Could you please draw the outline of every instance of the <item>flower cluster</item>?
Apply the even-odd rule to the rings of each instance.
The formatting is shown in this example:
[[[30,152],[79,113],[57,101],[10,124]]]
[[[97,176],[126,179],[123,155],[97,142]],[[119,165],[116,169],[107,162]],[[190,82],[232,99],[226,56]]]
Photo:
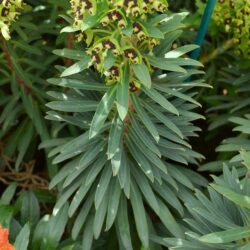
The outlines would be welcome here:
[[[126,60],[131,64],[137,64],[141,63],[143,59],[142,52],[151,51],[154,47],[160,43],[159,30],[157,35],[151,33],[151,28],[155,29],[158,23],[148,27],[147,22],[148,18],[153,16],[156,13],[162,13],[167,10],[168,4],[166,0],[85,0],[70,0],[71,6],[71,12],[74,18],[73,27],[79,31],[78,40],[84,40],[87,45],[87,52],[92,59],[90,64],[94,66],[100,73],[106,77],[107,84],[111,84],[120,81],[122,74],[122,68]],[[92,16],[92,20],[98,16],[98,21],[88,29],[83,29],[86,23],[88,23]],[[131,79],[131,84],[137,79]]]
[[[10,32],[9,28],[12,22],[16,20],[20,14],[20,12],[23,6],[23,0],[0,0],[0,29],[3,36],[6,40],[9,40],[10,38]]]
[[[166,0],[107,0],[107,4],[109,7],[110,11],[107,16],[103,18],[102,23],[106,25],[111,22],[116,21],[119,23],[121,28],[127,24],[125,17],[135,17],[140,16],[145,19],[145,14],[157,12],[164,12],[167,10],[168,4]],[[98,4],[98,0],[70,0],[71,8],[75,20],[74,22],[74,26],[78,27],[81,25],[84,15],[89,14],[94,16],[96,12],[96,8]]]
[[[250,57],[250,0],[219,0],[216,6],[213,18],[218,25],[223,26],[225,31],[232,34],[235,45],[236,43],[237,53],[242,54],[247,57]]]
[[[9,235],[9,233],[8,229],[3,229],[0,224],[0,250],[15,250],[15,248],[10,244],[8,239]]]

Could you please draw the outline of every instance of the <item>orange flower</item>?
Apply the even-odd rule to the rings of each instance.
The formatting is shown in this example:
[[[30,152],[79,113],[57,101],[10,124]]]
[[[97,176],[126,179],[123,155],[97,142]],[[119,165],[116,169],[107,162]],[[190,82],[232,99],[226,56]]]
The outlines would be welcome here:
[[[9,233],[8,229],[3,229],[1,225],[0,226],[0,250],[15,250],[15,248],[10,244],[8,239]]]

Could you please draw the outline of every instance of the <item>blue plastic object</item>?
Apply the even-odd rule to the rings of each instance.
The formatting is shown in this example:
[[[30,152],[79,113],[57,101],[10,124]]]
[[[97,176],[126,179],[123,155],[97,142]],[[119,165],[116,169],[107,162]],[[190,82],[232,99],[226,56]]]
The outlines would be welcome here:
[[[201,24],[198,31],[195,43],[196,44],[200,46],[198,49],[194,50],[191,54],[191,58],[196,60],[199,56],[201,51],[201,46],[203,45],[204,39],[208,29],[210,20],[215,6],[217,2],[217,0],[208,0],[207,6],[206,6],[203,17],[202,18]]]

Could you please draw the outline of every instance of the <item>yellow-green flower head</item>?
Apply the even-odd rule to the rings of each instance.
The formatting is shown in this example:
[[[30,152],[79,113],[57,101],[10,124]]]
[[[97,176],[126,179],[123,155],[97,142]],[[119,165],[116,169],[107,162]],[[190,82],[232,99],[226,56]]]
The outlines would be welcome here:
[[[142,16],[148,13],[160,12],[164,12],[167,10],[168,4],[166,0],[107,0],[103,1],[99,0],[70,0],[71,7],[71,11],[74,16],[74,26],[79,28],[85,15],[95,15],[98,2],[106,2],[110,9],[109,16],[104,17],[102,22],[106,25],[111,22],[120,21],[125,18],[123,16],[130,17],[135,17]],[[120,23],[126,24],[125,20]]]
[[[79,41],[83,40],[87,45],[87,53],[91,58],[90,65],[93,65],[106,79],[106,84],[111,84],[121,81],[123,64],[126,61],[132,64],[140,64],[144,59],[142,55],[144,51],[151,51],[154,47],[160,43],[160,37],[164,37],[163,33],[156,28],[157,22],[148,27],[147,19],[163,13],[167,10],[168,4],[166,0],[70,0],[71,8],[71,13],[73,17],[73,28],[78,31],[77,40]],[[133,86],[138,87],[137,79],[132,78]],[[149,71],[151,69],[148,63]]]
[[[10,30],[9,30],[11,23],[15,21],[18,17],[23,6],[23,0],[0,0],[0,29],[3,36],[6,40],[9,40],[10,38]]]
[[[217,25],[222,26],[226,32],[232,35],[235,45],[236,43],[237,53],[242,54],[247,57],[250,57],[250,0],[218,0],[213,17]]]

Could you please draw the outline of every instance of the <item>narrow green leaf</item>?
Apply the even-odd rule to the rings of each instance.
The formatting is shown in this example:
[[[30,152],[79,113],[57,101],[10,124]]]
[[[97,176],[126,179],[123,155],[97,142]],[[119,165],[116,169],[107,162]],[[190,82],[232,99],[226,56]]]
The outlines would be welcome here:
[[[117,234],[118,234],[122,244],[124,247],[124,249],[131,250],[133,249],[132,244],[131,238],[130,227],[129,223],[127,207],[127,203],[126,199],[124,195],[122,195],[121,198],[119,209],[117,215],[117,219],[115,223],[116,227]]]
[[[72,244],[68,246],[63,247],[61,250],[74,250],[76,245],[75,243],[73,244]]]
[[[73,150],[77,150],[77,149],[82,147],[89,141],[88,136],[88,131],[86,131],[86,132],[77,137],[63,145],[63,149],[62,147],[61,152],[62,153],[66,154],[72,151],[73,148]]]
[[[240,227],[227,230],[213,233],[202,236],[199,240],[203,242],[210,243],[214,243],[212,244],[219,243],[227,243],[236,241],[240,240],[244,238],[249,238],[250,234],[250,227],[248,226],[244,226],[246,227]]]
[[[113,105],[113,103],[115,99],[116,90],[116,86],[112,86],[114,87],[110,87],[110,89],[105,94],[100,102],[97,107],[95,114],[91,123],[90,131],[89,134],[89,138],[91,138],[95,137],[102,128],[106,120]]]
[[[53,159],[53,164],[56,164],[64,161],[77,156],[78,155],[86,151],[96,143],[96,141],[88,141],[80,147],[72,148],[69,152],[69,149],[67,153],[62,151],[64,147],[64,145],[62,145],[62,147],[59,146],[53,149],[54,151],[55,152],[51,151],[49,157],[53,156],[51,154],[53,153],[58,154],[56,153],[61,153]]]
[[[133,64],[133,70],[136,76],[140,81],[142,85],[143,85],[147,88],[150,89],[151,87],[151,77],[148,69],[144,62],[143,61],[139,64]]]
[[[165,246],[173,246],[178,248],[176,249],[187,250],[215,250],[213,246],[211,247],[206,245],[205,247],[204,244],[200,243],[200,244],[196,241],[192,242],[189,240],[187,240],[179,238],[161,238],[160,243],[159,240],[157,242]],[[172,250],[173,248],[172,249],[170,248]]]
[[[90,229],[94,226],[93,225],[94,217],[91,215],[88,219],[83,233],[82,244],[82,249],[86,250],[90,250],[92,249],[92,245],[94,236],[93,234],[93,230]]]
[[[49,215],[45,215],[40,219],[32,233],[32,237],[31,248],[33,250],[40,250],[41,248],[41,244],[47,232],[47,224],[49,219]]]
[[[180,226],[175,219],[165,204],[159,199],[158,198],[158,203],[160,208],[160,212],[159,216],[162,222],[166,227],[175,237],[180,238],[184,238],[184,233],[181,228]]]
[[[18,155],[15,164],[15,168],[17,171],[21,163],[22,162],[25,155],[32,140],[34,134],[34,130],[33,123],[31,122],[29,122],[25,128],[21,137],[18,143]]]
[[[124,144],[120,143],[119,147],[114,156],[111,160],[111,164],[113,173],[113,176],[116,176],[118,174],[122,164],[123,164],[122,160],[122,156],[124,153],[123,149],[123,145]]]
[[[99,183],[98,183],[95,195],[95,205],[96,209],[98,209],[104,197],[105,193],[107,190],[109,186],[111,180],[112,174],[111,170],[110,165],[106,165],[102,173]]]
[[[38,50],[38,46],[30,45],[27,43],[15,40],[13,41],[12,41],[16,46],[29,53],[30,54],[34,54],[38,56],[42,56],[42,52],[39,48]]]
[[[187,71],[182,67],[177,64],[171,63],[173,62],[168,61],[168,59],[155,57],[151,56],[147,56],[148,59],[151,65],[157,68],[164,70],[170,71],[183,73],[187,73]]]
[[[137,135],[147,148],[149,149],[160,157],[161,157],[161,153],[158,148],[153,141],[152,141],[150,136],[145,132],[144,128],[140,125],[139,120],[138,122],[136,118],[131,112],[130,119],[132,125],[131,128]]]
[[[140,102],[139,98],[135,95],[131,95],[131,98],[134,106],[138,114],[138,115],[142,121],[142,122],[149,132],[153,137],[156,141],[157,142],[159,142],[160,138],[159,134],[154,124],[151,120],[150,118],[141,105]]]
[[[124,67],[124,70],[122,76],[121,83],[118,83],[116,95],[117,105],[117,109],[120,117],[122,121],[124,120],[126,116],[128,111],[129,97],[129,79],[130,75],[129,70],[129,65],[127,62]]]
[[[170,15],[161,21],[161,25],[159,26],[160,30],[164,33],[168,33],[174,31],[178,29],[182,29],[185,28],[185,25],[181,23],[184,18],[190,13],[187,12],[180,12],[182,13],[178,13]]]
[[[14,244],[15,250],[26,250],[28,249],[30,233],[30,227],[28,223],[27,222],[18,235],[16,239]]]
[[[134,159],[137,163],[140,168],[141,168],[144,173],[150,180],[152,182],[154,181],[154,177],[152,169],[152,166],[150,162],[149,161],[140,150],[136,146],[134,142],[132,142],[130,138],[126,138],[128,139],[126,141],[129,148],[130,152]]]
[[[116,218],[117,213],[120,201],[121,191],[121,187],[120,187],[118,178],[113,178],[112,181],[110,191],[111,189],[112,194],[110,195],[109,196],[108,208],[107,212],[106,227],[105,231],[107,231],[110,229],[114,222]]]
[[[165,109],[171,113],[178,115],[179,115],[179,112],[172,103],[171,103],[162,95],[156,90],[152,88],[149,90],[148,90],[145,88],[143,88],[143,90],[148,96]]]
[[[23,132],[29,121],[28,119],[24,119],[16,129],[17,130],[13,131],[8,140],[8,143],[6,140],[6,144],[4,149],[4,153],[7,155],[13,155],[15,153],[17,146],[19,140],[22,135]]]
[[[224,196],[228,199],[240,206],[245,208],[250,209],[250,197],[242,194],[239,194],[233,191],[226,187],[220,186],[215,184],[211,184],[212,187],[218,192]]]
[[[171,187],[168,185],[164,183],[161,185],[157,183],[153,186],[153,187],[156,192],[164,199],[164,201],[168,203],[179,212],[179,213],[183,218],[184,212],[184,211],[183,207],[181,203],[177,197],[178,197],[175,192],[172,191]]]
[[[102,229],[106,214],[108,205],[108,197],[113,194],[111,193],[109,193],[113,191],[108,189],[106,189],[105,193],[100,205],[99,206],[96,210],[95,216],[94,219],[93,228],[94,238],[97,239],[100,235]]]
[[[89,149],[81,156],[79,163],[79,165],[76,165],[74,171],[68,175],[63,184],[63,186],[64,188],[71,184],[77,177],[99,157],[101,157],[104,152],[103,150],[103,146],[104,146],[106,142],[103,140],[99,140],[98,142],[91,145],[92,146],[87,148]]]
[[[121,188],[124,189],[124,192],[127,198],[129,199],[130,195],[130,167],[129,165],[127,156],[125,151],[123,151],[121,160],[122,164],[121,165],[118,173],[118,177],[120,184]]]
[[[51,84],[58,86],[72,88],[87,90],[103,91],[107,91],[109,87],[106,86],[102,83],[95,82],[84,80],[71,79],[61,78],[51,78],[46,81],[49,82]]]
[[[103,154],[94,162],[88,172],[82,179],[82,183],[80,187],[74,196],[74,198],[73,198],[69,208],[69,216],[72,217],[75,212],[80,205],[83,200],[88,193],[90,188],[91,188],[92,183],[94,182],[97,176],[103,168],[107,158],[105,154]],[[90,192],[93,193],[94,191]]]
[[[68,213],[70,218],[71,217],[72,217],[75,212],[83,201],[83,200],[89,191],[91,187],[91,184],[86,185],[85,183],[86,181],[86,177],[85,175],[82,179],[82,183],[81,185],[75,194],[70,205]]]
[[[98,157],[95,163],[94,162],[94,167],[89,173],[87,176],[85,185],[88,186],[88,185],[93,183],[97,176],[103,168],[107,161],[107,157],[106,154],[105,154],[98,156]]]
[[[145,210],[140,192],[137,187],[136,184],[132,183],[131,184],[131,204],[133,209],[134,217],[138,234],[139,237],[142,243],[145,248],[148,248],[149,244],[149,237],[148,226],[146,217]]]
[[[158,57],[164,57],[164,54],[172,49],[172,45],[180,36],[183,32],[184,31],[179,30],[175,30],[173,31],[168,33],[167,37],[166,35],[165,37],[159,45],[154,48],[153,53]],[[157,14],[156,19],[158,16]]]
[[[194,187],[192,183],[186,175],[181,172],[181,170],[180,170],[176,167],[168,166],[168,171],[170,175],[183,185],[191,189],[195,188]]]
[[[0,199],[0,206],[3,205],[10,205],[11,200],[12,200],[14,195],[16,191],[17,185],[15,182],[12,182],[4,191],[2,194],[1,198]]]
[[[58,147],[58,151],[61,153],[52,161],[55,163],[59,163],[65,160],[76,156],[82,153],[87,151],[91,153],[91,156],[95,151],[93,152],[90,151],[90,147],[92,149],[96,149],[95,147],[98,145],[99,150],[102,150],[102,146],[105,144],[101,137],[100,139],[99,137],[99,142],[103,141],[101,142],[103,143],[98,144],[98,140],[89,140],[88,135],[89,130],[83,134],[68,142],[64,145]]]
[[[5,106],[3,110],[1,110],[0,123],[2,123],[8,116],[11,111],[12,113],[12,111],[17,104],[19,99],[19,96],[15,98],[11,98]]]
[[[250,169],[250,152],[242,149],[240,152],[240,155],[243,161],[242,162],[248,169],[249,171]]]
[[[56,203],[53,209],[53,215],[55,216],[59,213],[62,208],[67,202],[68,200],[72,195],[79,187],[81,184],[81,180],[79,180],[75,182],[70,186],[66,189],[64,191],[59,198]]]
[[[104,67],[107,71],[109,69],[115,64],[116,58],[111,50],[110,49],[107,53],[107,54],[104,59]]]
[[[134,146],[137,150],[138,155],[140,153],[146,157],[151,163],[157,167],[166,174],[167,174],[167,169],[165,165],[161,159],[154,153],[148,149],[148,148],[143,145],[137,135],[131,130],[129,130],[129,137],[131,141],[134,145]]]
[[[156,109],[155,107],[155,110],[152,106],[145,102],[143,102],[143,104],[149,112],[153,115],[160,121],[168,128],[176,134],[182,139],[184,138],[184,136],[179,128],[165,115],[161,112]]]
[[[61,33],[70,33],[75,32],[81,30],[79,28],[70,26],[67,26],[63,28],[60,32]]]
[[[190,45],[186,45],[179,47],[177,47],[177,48],[166,53],[164,57],[167,58],[177,58],[182,56],[189,52],[198,48],[200,47],[197,45],[192,44]]]
[[[67,143],[71,138],[72,137],[68,137],[64,138],[55,138],[46,140],[41,143],[40,144],[38,149],[50,148],[53,147],[61,145]]]
[[[46,106],[54,110],[66,112],[86,112],[95,111],[97,107],[98,103],[96,101],[88,100],[80,101],[74,100],[76,101],[53,101],[46,104]]]
[[[120,150],[119,144],[120,146],[120,144],[123,131],[123,123],[118,114],[117,113],[113,119],[110,130],[108,142],[108,149],[107,153],[108,155],[108,159],[109,159],[113,158],[117,151]]]
[[[250,243],[247,243],[247,244],[239,248],[238,250],[249,250],[250,246]]]
[[[40,217],[40,208],[39,203],[35,195],[32,191],[29,191],[25,192],[22,200],[21,213],[21,221],[23,224],[28,223],[32,225],[33,225],[38,222],[38,221]]]
[[[93,193],[91,193],[84,203],[84,204],[81,209],[76,218],[72,229],[72,237],[74,241],[78,236],[80,232],[80,231],[89,215],[90,212],[94,201],[94,197]],[[88,230],[91,231],[93,230]]]
[[[90,57],[86,56],[86,57],[78,62],[77,62],[63,71],[61,75],[61,77],[64,77],[79,73],[80,72],[84,70],[89,67]]]
[[[81,50],[77,50],[65,48],[64,49],[56,50],[53,51],[54,54],[59,56],[75,60],[80,60],[84,59],[87,55]]]
[[[184,94],[177,90],[171,89],[166,86],[165,87],[162,83],[161,87],[160,85],[155,85],[154,87],[160,91],[161,91],[170,95],[172,95],[187,101],[192,103],[200,107],[201,107],[201,104],[194,99],[189,96],[188,94]]]
[[[79,157],[75,159],[74,160],[69,162],[54,176],[49,185],[49,189],[51,189],[53,188],[69,175],[71,173],[74,171],[76,165],[78,165],[81,158],[82,157]]]
[[[183,58],[183,57],[179,58],[165,58],[165,60],[163,60],[167,63],[170,63],[174,65],[183,66],[190,66],[203,67],[203,64],[201,62],[191,59],[187,57]]]
[[[156,27],[153,25],[152,25],[148,22],[143,22],[143,25],[146,29],[149,36],[152,37],[162,39],[164,39],[164,35],[161,31],[161,30]]]
[[[43,117],[42,110],[41,112],[41,107],[39,106],[38,101],[34,101],[34,112],[33,110],[34,116],[32,120],[38,133],[39,134],[42,141],[47,140],[50,138],[49,131],[48,133],[47,125]],[[54,167],[48,166],[49,173],[52,178],[56,172],[56,167]]]
[[[132,170],[133,174],[137,184],[138,184],[139,188],[143,194],[148,203],[152,208],[157,215],[158,215],[160,210],[159,211],[159,206],[157,200],[153,191],[148,181],[145,176],[141,175],[135,168],[133,169]]]
[[[157,130],[159,131],[160,136],[167,139],[167,141],[168,141],[180,144],[186,146],[186,147],[191,149],[192,148],[190,144],[183,139],[182,139],[175,134],[174,134],[170,131],[166,130],[165,126],[157,126]],[[173,143],[171,146],[172,147],[174,147]],[[165,139],[161,139],[161,141],[163,140]]]
[[[43,247],[42,245],[41,249],[56,249],[65,231],[65,228],[67,224],[68,220],[68,203],[66,203],[57,213],[56,215],[52,215],[48,221],[46,233],[44,243],[45,241],[45,246]]]

